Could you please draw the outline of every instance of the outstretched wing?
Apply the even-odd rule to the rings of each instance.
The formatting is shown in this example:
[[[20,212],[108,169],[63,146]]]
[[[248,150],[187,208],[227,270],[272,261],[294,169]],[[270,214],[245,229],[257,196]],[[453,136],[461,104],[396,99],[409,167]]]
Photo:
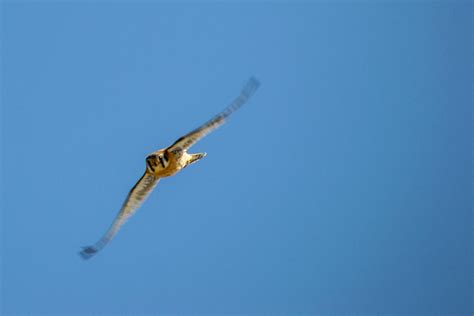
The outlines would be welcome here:
[[[239,96],[221,112],[215,116],[210,120],[201,126],[180,138],[167,149],[177,154],[186,150],[202,138],[223,124],[228,117],[248,101],[251,96],[253,95],[260,85],[259,81],[255,77],[251,77],[242,90]]]
[[[151,174],[145,171],[145,173],[130,191],[121,209],[116,218],[108,230],[101,239],[92,246],[84,247],[80,254],[84,259],[88,259],[102,249],[113,238],[120,228],[129,217],[134,214],[137,209],[138,209],[148,196],[160,179]]]

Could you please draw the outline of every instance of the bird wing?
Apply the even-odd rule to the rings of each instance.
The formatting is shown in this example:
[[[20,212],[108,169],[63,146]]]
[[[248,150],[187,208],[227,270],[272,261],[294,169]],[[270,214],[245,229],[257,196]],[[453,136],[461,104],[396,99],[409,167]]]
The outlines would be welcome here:
[[[176,154],[185,151],[205,136],[223,124],[230,115],[244,105],[260,86],[260,82],[255,77],[251,77],[242,90],[239,96],[222,111],[204,124],[184,136],[180,138],[166,149]]]
[[[134,214],[136,211],[146,199],[158,182],[159,178],[147,172],[145,173],[130,191],[117,216],[110,227],[101,239],[92,246],[84,247],[80,254],[84,259],[88,259],[103,248],[116,234],[120,228],[130,216]]]

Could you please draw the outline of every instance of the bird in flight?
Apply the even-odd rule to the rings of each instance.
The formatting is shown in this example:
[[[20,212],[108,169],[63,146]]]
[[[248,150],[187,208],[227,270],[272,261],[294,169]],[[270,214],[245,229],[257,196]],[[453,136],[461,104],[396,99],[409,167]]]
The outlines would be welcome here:
[[[149,195],[161,178],[172,176],[189,165],[196,162],[206,156],[206,153],[197,153],[191,154],[186,151],[205,136],[223,124],[229,116],[247,102],[260,85],[259,81],[252,76],[241,91],[240,95],[222,111],[204,124],[175,141],[171,146],[155,151],[146,157],[146,167],[145,172],[135,185],[130,191],[113,223],[103,236],[94,245],[90,246],[84,247],[80,253],[83,259],[89,259],[107,245],[113,238],[128,218],[136,212]]]

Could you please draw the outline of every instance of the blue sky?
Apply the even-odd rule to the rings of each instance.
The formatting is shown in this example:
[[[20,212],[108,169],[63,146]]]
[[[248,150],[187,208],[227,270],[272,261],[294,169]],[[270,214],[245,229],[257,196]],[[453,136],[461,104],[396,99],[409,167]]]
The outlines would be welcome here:
[[[1,296],[2,314],[21,314],[283,314],[472,314],[472,113],[473,51],[472,2],[304,2],[181,3],[127,2],[6,2],[2,3],[1,56],[2,63]],[[96,241],[113,220],[130,188],[143,173],[146,154],[168,145],[228,105],[252,74],[263,83],[253,99],[221,128],[193,147],[193,152],[206,151],[209,156],[176,176],[161,181],[152,195],[106,249],[88,262],[77,256],[80,247]]]

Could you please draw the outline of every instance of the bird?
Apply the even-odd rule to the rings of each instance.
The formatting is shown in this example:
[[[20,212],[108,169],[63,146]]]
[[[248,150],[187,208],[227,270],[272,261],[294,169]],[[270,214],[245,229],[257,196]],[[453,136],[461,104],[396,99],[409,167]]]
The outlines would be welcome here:
[[[202,125],[176,140],[173,144],[168,147],[158,150],[148,155],[145,160],[146,169],[142,176],[129,192],[119,211],[111,225],[102,237],[94,244],[90,246],[83,247],[79,253],[82,258],[86,260],[91,258],[106,246],[115,236],[122,226],[140,207],[150,194],[161,179],[172,176],[176,174],[188,166],[197,162],[206,156],[206,152],[198,153],[188,153],[188,150],[201,139],[225,123],[227,118],[246,103],[257,90],[260,85],[259,80],[252,76],[243,87],[239,95],[223,110]]]

